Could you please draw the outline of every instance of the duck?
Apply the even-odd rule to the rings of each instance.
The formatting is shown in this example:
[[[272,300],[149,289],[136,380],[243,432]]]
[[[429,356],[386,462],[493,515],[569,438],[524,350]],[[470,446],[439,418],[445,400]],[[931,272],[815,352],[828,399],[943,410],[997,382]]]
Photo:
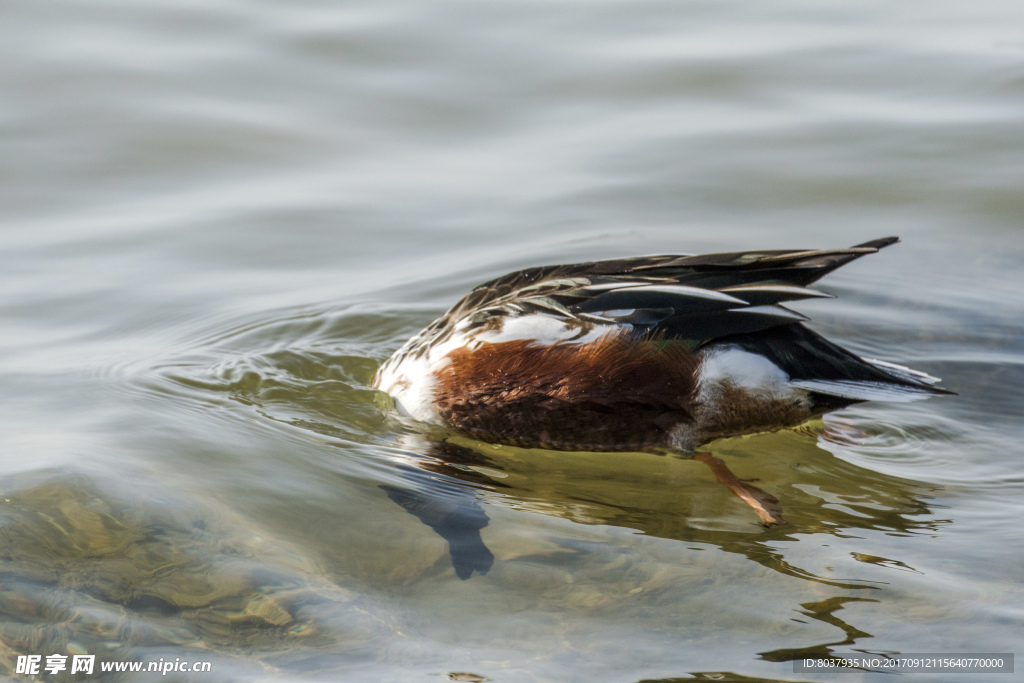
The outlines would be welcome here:
[[[371,386],[390,395],[398,412],[412,419],[443,426],[488,443],[557,450],[670,452],[704,462],[722,482],[756,511],[764,524],[784,524],[775,498],[734,475],[722,460],[699,448],[717,439],[797,427],[812,419],[863,401],[914,401],[952,392],[938,386],[940,379],[896,363],[857,356],[806,327],[808,318],[783,304],[832,295],[809,286],[841,266],[900,241],[890,236],[840,250],[768,250],[689,255],[657,255],[525,268],[474,287],[447,312],[401,346],[377,371]]]

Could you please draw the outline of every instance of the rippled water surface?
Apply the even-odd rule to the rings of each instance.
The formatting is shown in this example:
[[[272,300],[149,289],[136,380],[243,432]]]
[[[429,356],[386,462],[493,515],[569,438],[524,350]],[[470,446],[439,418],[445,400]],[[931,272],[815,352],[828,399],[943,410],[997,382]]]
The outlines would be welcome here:
[[[212,660],[213,674],[171,674],[164,680],[524,681],[831,680],[827,674],[794,674],[794,659],[833,653],[1024,652],[1021,441],[1024,437],[1024,192],[1024,6],[1016,2],[393,2],[83,2],[11,0],[0,24],[0,468],[0,670],[14,672],[18,654],[92,654],[100,661]],[[793,431],[715,442],[709,450],[780,499],[789,526],[767,528],[699,462],[647,454],[560,453],[484,445],[400,419],[368,383],[389,353],[478,282],[529,265],[640,254],[847,246],[890,234],[904,242],[834,273],[821,286],[841,298],[800,303],[815,329],[862,355],[906,363],[940,377],[960,395],[911,404],[866,403]],[[458,552],[494,554],[490,572],[462,580],[452,564]],[[1009,680],[1005,675],[928,674],[913,680]],[[843,674],[842,681],[879,680],[877,674]]]

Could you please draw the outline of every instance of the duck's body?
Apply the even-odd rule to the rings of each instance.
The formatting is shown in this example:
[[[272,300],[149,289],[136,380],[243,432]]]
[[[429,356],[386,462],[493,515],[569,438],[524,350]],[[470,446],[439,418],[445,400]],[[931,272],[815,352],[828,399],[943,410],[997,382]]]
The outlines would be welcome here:
[[[828,295],[806,287],[843,264],[898,241],[888,237],[848,249],[819,251],[769,251],[690,256],[666,255],[532,268],[512,273],[477,287],[445,314],[398,350],[378,371],[373,386],[390,394],[401,412],[419,420],[452,426],[487,441],[562,449],[599,450],[669,449],[688,452],[716,438],[795,426],[815,416],[864,400],[913,400],[946,391],[932,385],[939,380],[901,366],[860,358],[831,343],[800,324],[805,318],[781,306],[782,302]]]

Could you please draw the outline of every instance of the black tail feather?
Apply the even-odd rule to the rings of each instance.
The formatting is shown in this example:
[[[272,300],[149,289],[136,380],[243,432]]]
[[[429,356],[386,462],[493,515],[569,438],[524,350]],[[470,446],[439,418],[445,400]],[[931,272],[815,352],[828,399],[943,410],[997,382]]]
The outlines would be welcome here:
[[[800,324],[789,324],[749,334],[720,338],[717,343],[734,343],[746,350],[763,356],[787,373],[792,381],[811,380],[841,382],[859,382],[892,385],[935,394],[946,394],[953,393],[906,372],[892,371],[855,355]]]

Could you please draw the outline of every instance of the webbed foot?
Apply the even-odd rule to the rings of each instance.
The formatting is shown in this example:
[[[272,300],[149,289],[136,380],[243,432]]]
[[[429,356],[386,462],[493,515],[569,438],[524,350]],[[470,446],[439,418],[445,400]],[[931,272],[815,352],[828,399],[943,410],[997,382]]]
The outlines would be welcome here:
[[[725,484],[733,493],[752,508],[765,526],[784,525],[788,523],[781,515],[782,510],[778,500],[775,496],[747,483],[757,479],[741,479],[735,476],[728,468],[723,460],[705,452],[699,452],[692,458],[698,460],[709,466],[718,482]]]

